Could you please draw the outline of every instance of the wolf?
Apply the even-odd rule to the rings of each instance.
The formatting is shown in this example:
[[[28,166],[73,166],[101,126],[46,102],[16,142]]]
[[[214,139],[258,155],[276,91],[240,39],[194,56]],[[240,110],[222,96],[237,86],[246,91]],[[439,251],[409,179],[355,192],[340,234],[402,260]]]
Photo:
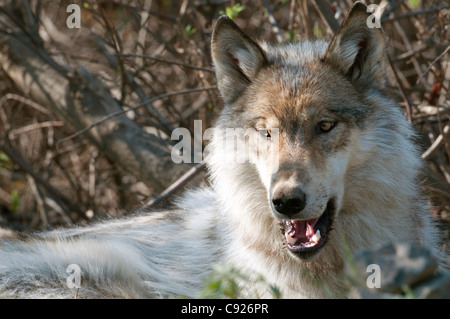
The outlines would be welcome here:
[[[304,41],[294,44],[272,44],[254,41],[226,16],[218,18],[212,36],[211,49],[218,87],[225,104],[209,144],[208,171],[212,186],[187,191],[177,202],[175,209],[153,212],[142,211],[132,216],[101,222],[85,227],[61,229],[4,241],[0,245],[0,296],[7,298],[74,298],[74,291],[68,283],[75,265],[79,272],[78,298],[136,298],[197,297],[203,282],[216,264],[227,264],[246,273],[262,275],[267,282],[276,286],[284,298],[320,298],[345,296],[346,287],[343,271],[351,253],[390,242],[415,242],[430,248],[437,258],[441,258],[438,235],[432,223],[426,198],[422,195],[420,176],[424,167],[416,141],[416,132],[386,91],[386,53],[382,29],[367,27],[367,6],[357,1],[331,41]],[[249,161],[226,161],[231,152],[226,131],[236,127],[245,129]],[[243,297],[252,297],[258,280],[244,280],[238,284]],[[273,297],[268,289],[258,293],[259,298]]]

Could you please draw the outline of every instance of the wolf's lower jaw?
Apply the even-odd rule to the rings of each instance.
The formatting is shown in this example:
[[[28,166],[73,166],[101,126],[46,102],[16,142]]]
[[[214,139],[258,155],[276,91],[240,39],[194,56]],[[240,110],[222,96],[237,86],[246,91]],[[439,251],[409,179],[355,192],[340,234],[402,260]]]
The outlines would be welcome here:
[[[300,220],[280,219],[279,221],[281,230],[284,236],[285,244],[289,251],[293,253],[300,258],[309,258],[316,254],[320,248],[322,248],[325,244],[332,225],[335,214],[336,207],[335,206],[335,201],[333,198],[328,201],[326,208],[320,217],[308,220]]]

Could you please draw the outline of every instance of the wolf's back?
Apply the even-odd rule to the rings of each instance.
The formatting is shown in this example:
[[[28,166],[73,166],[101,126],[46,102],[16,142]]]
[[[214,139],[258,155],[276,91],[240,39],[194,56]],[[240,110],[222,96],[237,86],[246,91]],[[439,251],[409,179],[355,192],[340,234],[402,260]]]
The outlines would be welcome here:
[[[0,243],[0,297],[15,298],[72,298],[76,295],[80,298],[153,298],[172,296],[176,297],[185,296],[194,297],[200,288],[202,280],[210,271],[210,264],[220,262],[221,255],[219,251],[214,228],[214,200],[210,191],[204,190],[189,193],[183,201],[187,210],[181,209],[155,213],[149,213],[97,224],[86,228],[63,229],[37,235],[22,241],[11,240]],[[81,285],[77,291],[77,276],[79,276]]]

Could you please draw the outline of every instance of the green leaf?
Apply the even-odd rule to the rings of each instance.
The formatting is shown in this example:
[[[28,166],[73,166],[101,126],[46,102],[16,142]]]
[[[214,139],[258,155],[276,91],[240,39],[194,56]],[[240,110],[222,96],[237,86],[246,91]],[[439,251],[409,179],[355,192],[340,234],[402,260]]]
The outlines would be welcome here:
[[[186,38],[188,38],[195,34],[197,30],[190,25],[187,25],[183,31],[183,36]]]
[[[19,204],[20,200],[19,199],[19,195],[17,191],[15,190],[14,189],[11,193],[11,196],[12,202],[10,207],[10,211],[13,213],[17,212],[17,211]]]
[[[421,5],[421,0],[408,0],[410,6],[414,9],[416,9],[420,7]]]
[[[230,7],[226,7],[224,12],[223,10],[219,11],[219,14],[223,15],[227,15],[232,20],[236,18],[239,14],[241,12],[245,9],[245,7],[238,3],[237,3]]]

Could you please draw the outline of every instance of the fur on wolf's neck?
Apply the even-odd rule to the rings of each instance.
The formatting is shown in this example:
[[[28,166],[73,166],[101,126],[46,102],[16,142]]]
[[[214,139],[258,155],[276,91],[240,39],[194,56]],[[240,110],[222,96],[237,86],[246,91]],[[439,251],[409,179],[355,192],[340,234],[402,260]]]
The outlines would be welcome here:
[[[431,223],[431,218],[429,214],[429,207],[422,195],[420,177],[424,164],[420,155],[418,145],[413,141],[416,137],[412,127],[392,100],[383,95],[370,93],[365,95],[368,102],[381,107],[368,118],[368,125],[359,137],[359,143],[362,154],[360,163],[348,169],[345,188],[345,195],[339,218],[343,221],[336,226],[355,224],[359,229],[350,236],[346,235],[343,229],[337,230],[342,238],[349,237],[346,242],[354,250],[376,246],[389,241],[404,241],[417,242],[430,247],[434,250],[436,256],[441,255],[436,247],[437,239],[437,234]]]

